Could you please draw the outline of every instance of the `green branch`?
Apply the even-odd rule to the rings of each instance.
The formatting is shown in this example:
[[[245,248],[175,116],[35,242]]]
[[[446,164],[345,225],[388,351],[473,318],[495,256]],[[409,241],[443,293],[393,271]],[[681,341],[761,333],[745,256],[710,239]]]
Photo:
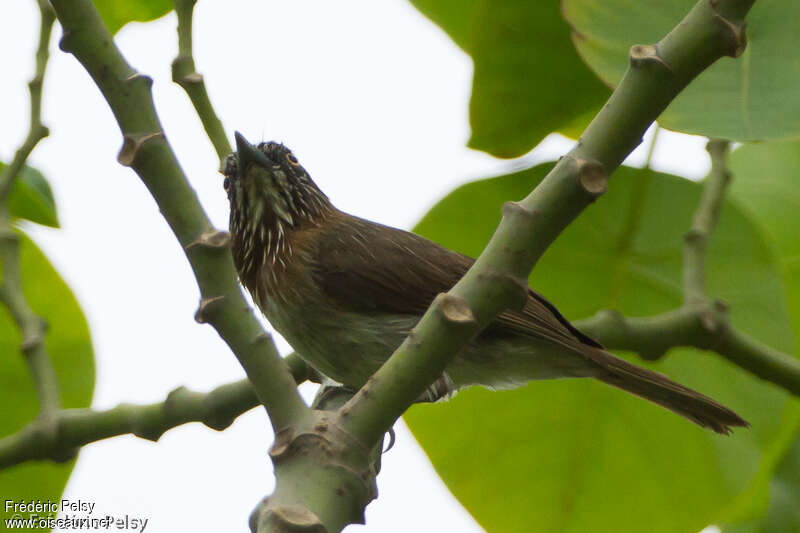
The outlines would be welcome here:
[[[626,318],[616,311],[604,310],[589,319],[577,322],[576,327],[599,340],[609,348],[636,352],[645,359],[654,360],[663,356],[673,347],[686,346],[713,351],[760,378],[784,388],[794,394],[800,396],[800,360],[770,347],[737,330],[729,322],[727,305],[708,297],[706,289],[706,261],[708,241],[716,225],[731,175],[727,165],[729,142],[720,140],[710,140],[707,145],[712,164],[711,170],[705,179],[701,198],[693,217],[692,227],[685,236],[684,257],[684,304],[676,310],[650,317]]]
[[[28,83],[30,98],[30,120],[29,131],[24,142],[16,152],[12,162],[0,172],[0,198],[4,203],[17,176],[22,169],[28,157],[40,140],[48,136],[49,132],[41,121],[41,102],[43,81],[49,56],[49,43],[53,24],[55,17],[53,10],[45,0],[37,0],[40,11],[40,25],[39,40],[36,53],[36,63],[34,76]]]
[[[705,179],[701,199],[693,218],[692,226],[685,236],[683,276],[684,274],[684,304],[702,302],[707,299],[706,294],[706,255],[709,237],[715,227],[724,198],[725,191],[730,180],[730,173],[727,166],[727,156],[729,152],[729,142],[722,140],[710,140],[706,147],[711,159],[711,170]]]
[[[577,328],[600,341],[609,349],[630,351],[638,354],[644,359],[655,360],[665,355],[670,349],[683,346],[712,351],[764,380],[780,386],[800,397],[800,360],[770,347],[733,328],[727,317],[727,307],[720,301],[708,301],[683,306],[675,310],[649,317],[625,317],[616,311],[602,310],[589,319],[574,322]]]
[[[193,57],[192,32],[193,10],[197,0],[172,0],[178,20],[177,30],[178,36],[178,54],[172,64],[172,80],[182,87],[189,97],[220,160],[233,151],[221,122],[213,108],[205,86],[203,76],[196,71],[195,63]]]
[[[60,46],[78,59],[96,83],[112,110],[123,134],[124,143],[118,157],[119,163],[133,168],[150,191],[170,227],[183,248],[197,280],[202,298],[195,319],[212,324],[237,357],[253,385],[261,403],[265,406],[276,432],[292,424],[295,420],[308,418],[309,410],[298,393],[295,382],[287,371],[270,337],[264,330],[243,298],[229,249],[229,235],[214,229],[209,221],[166,139],[152,101],[150,78],[132,69],[118,50],[92,2],[88,0],[51,0],[64,31]]]
[[[635,45],[630,50],[630,67],[606,104],[586,129],[576,147],[560,160],[540,184],[523,201],[506,204],[500,225],[476,263],[448,294],[452,306],[458,309],[457,316],[464,323],[457,327],[431,328],[431,321],[448,321],[447,314],[442,312],[443,299],[433,305],[415,328],[415,334],[407,339],[390,359],[343,409],[344,424],[366,446],[373,444],[415,398],[440,375],[452,357],[503,310],[524,304],[528,274],[546,249],[565,227],[606,190],[608,177],[640,142],[645,131],[682,89],[701,72],[723,56],[738,56],[745,47],[744,18],[755,0],[700,0],[677,26],[656,45]],[[400,365],[416,371],[398,375],[393,370]],[[466,323],[468,314],[475,316],[471,324]]]
[[[19,251],[19,236],[12,228],[7,200],[12,187],[28,157],[40,140],[48,135],[48,131],[41,121],[41,102],[43,81],[49,56],[49,43],[55,15],[47,2],[39,1],[40,17],[40,28],[34,76],[29,83],[30,103],[30,120],[29,131],[24,142],[17,151],[11,163],[0,172],[0,266],[2,270],[2,281],[0,285],[0,302],[6,305],[21,334],[20,349],[25,358],[34,382],[40,409],[38,422],[43,436],[51,440],[56,437],[51,423],[53,414],[60,408],[60,396],[58,380],[45,346],[46,322],[33,312],[24,296],[21,279]]]
[[[26,461],[37,460],[50,460],[59,461],[70,458],[78,447],[104,439],[125,434],[132,434],[145,439],[156,441],[168,430],[190,422],[200,422],[212,429],[220,431],[230,426],[237,417],[260,404],[249,380],[242,380],[220,386],[207,393],[194,392],[182,387],[173,390],[163,402],[146,405],[122,404],[109,410],[77,409],[60,410],[54,413],[51,422],[55,427],[54,438],[49,437],[43,430],[43,425],[37,421],[32,422],[16,434],[0,439],[0,470]],[[300,358],[292,354],[283,359],[297,384],[314,377],[308,374],[308,368]]]

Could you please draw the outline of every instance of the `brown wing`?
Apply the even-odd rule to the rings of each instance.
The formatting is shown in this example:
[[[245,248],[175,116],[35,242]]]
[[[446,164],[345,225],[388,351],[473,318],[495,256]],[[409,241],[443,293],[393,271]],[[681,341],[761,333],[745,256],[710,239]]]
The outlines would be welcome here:
[[[437,294],[448,291],[466,272],[474,262],[472,258],[449,250],[429,240],[411,233],[377,224],[341,213],[325,226],[318,240],[315,275],[316,279],[328,297],[343,310],[362,312],[420,315],[427,309]],[[598,343],[573,327],[550,302],[531,289],[528,301],[522,311],[505,311],[485,330],[484,335],[522,335],[548,339],[573,348],[576,342],[601,347]]]
[[[318,242],[315,274],[317,281],[330,299],[343,310],[377,313],[421,315],[438,293],[447,291],[458,281],[473,263],[473,259],[446,249],[428,240],[407,232],[371,223],[342,213],[330,220]],[[599,344],[576,329],[542,296],[531,290],[523,311],[505,311],[481,335],[529,336],[563,345],[568,351],[581,354],[601,370],[595,377],[607,383],[654,402],[683,416],[702,426],[727,435],[731,426],[748,426],[737,414],[711,399],[650,370],[638,367],[603,350]]]

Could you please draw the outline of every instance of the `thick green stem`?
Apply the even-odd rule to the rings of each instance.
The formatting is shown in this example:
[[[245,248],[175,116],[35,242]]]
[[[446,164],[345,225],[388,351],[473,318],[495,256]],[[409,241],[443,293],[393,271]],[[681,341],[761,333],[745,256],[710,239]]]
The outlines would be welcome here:
[[[449,292],[449,297],[473,316],[475,322],[457,327],[431,327],[431,321],[442,321],[435,303],[415,328],[415,335],[406,340],[390,359],[342,410],[348,414],[347,427],[367,446],[374,444],[391,425],[412,400],[440,375],[452,357],[503,310],[523,304],[529,272],[550,244],[583,210],[606,190],[608,177],[640,142],[644,132],[683,88],[702,71],[724,55],[736,57],[743,51],[745,43],[743,19],[755,0],[700,0],[679,24],[656,45],[636,45],[630,49],[630,67],[609,100],[587,128],[576,147],[563,157],[539,185],[523,201],[506,204],[502,221],[489,243],[470,270]],[[401,365],[416,372],[397,376],[395,369]]]
[[[94,80],[114,113],[125,141],[118,157],[121,164],[132,167],[150,191],[165,218],[184,250],[197,280],[202,299],[196,317],[197,321],[211,323],[230,347],[247,373],[261,402],[267,410],[276,432],[309,415],[310,411],[304,404],[271,339],[261,326],[243,298],[229,249],[229,236],[213,228],[181,168],[164,134],[153,104],[151,92],[151,79],[132,69],[120,54],[91,0],[52,0],[52,4],[64,31],[60,46],[78,59]]]

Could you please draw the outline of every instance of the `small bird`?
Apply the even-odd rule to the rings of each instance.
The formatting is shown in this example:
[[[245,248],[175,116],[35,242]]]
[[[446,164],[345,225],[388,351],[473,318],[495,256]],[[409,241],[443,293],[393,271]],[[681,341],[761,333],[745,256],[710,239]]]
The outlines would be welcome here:
[[[237,131],[237,151],[224,160],[221,168],[230,205],[230,228],[232,251],[239,278],[269,321],[307,363],[326,376],[349,387],[358,388],[391,356],[439,293],[448,291],[467,271],[475,260],[450,250],[420,236],[349,215],[335,208],[288,148],[272,141],[253,146]],[[573,326],[542,296],[530,288],[523,310],[506,310],[451,361],[440,378],[432,385],[420,401],[437,401],[473,384],[495,389],[518,387],[532,380],[566,377],[591,377],[646,399],[719,433],[729,434],[732,426],[749,426],[739,415],[704,395],[615,356]]]

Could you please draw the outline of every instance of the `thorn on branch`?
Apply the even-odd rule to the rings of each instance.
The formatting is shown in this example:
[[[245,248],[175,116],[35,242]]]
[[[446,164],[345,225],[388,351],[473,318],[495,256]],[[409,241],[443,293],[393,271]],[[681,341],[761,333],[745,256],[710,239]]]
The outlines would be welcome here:
[[[129,84],[140,83],[144,83],[144,84],[148,91],[152,88],[153,80],[150,76],[143,74],[139,72],[134,72],[124,79],[124,83]]]
[[[256,531],[260,530],[269,531],[281,531],[301,533],[327,533],[327,530],[318,517],[306,507],[292,506],[284,505],[273,508],[268,507],[261,513],[256,521],[257,525],[262,522],[269,524],[266,529],[259,527]]]
[[[592,161],[580,158],[573,158],[574,162],[577,166],[577,173],[580,184],[584,191],[593,197],[596,198],[605,193],[607,189],[608,179],[608,174],[605,170],[604,166],[598,161]]]
[[[684,234],[684,241],[691,244],[700,242],[708,238],[708,232],[699,228],[692,228]]]
[[[671,74],[674,72],[672,67],[659,53],[657,45],[644,45],[638,44],[631,47],[629,52],[629,56],[631,67],[636,69],[643,68],[650,66],[660,66],[666,72]]]
[[[726,55],[735,58],[740,56],[745,50],[747,45],[746,24],[735,22],[723,16],[716,9],[718,0],[710,0],[710,6],[715,11],[714,20],[720,27],[723,31],[728,42]]]
[[[222,250],[228,247],[230,243],[230,234],[227,232],[215,230],[211,230],[203,233],[196,239],[183,247],[187,251],[196,246],[203,247],[215,250]]]
[[[477,322],[473,313],[467,301],[463,298],[444,293],[442,293],[435,298],[439,301],[439,308],[444,319],[448,322],[455,325],[473,325]]]
[[[42,339],[40,336],[36,335],[22,341],[20,345],[20,349],[23,355],[27,356],[40,347],[42,343]]]
[[[288,450],[294,438],[294,431],[292,427],[288,427],[276,432],[273,444],[269,451],[269,454],[273,461],[280,459]]]
[[[196,322],[203,324],[208,322],[208,316],[211,310],[225,299],[225,295],[216,296],[202,299],[194,317]]]
[[[152,132],[136,134],[126,134],[123,138],[123,145],[117,157],[118,162],[123,166],[132,167],[139,152],[143,145],[151,140],[164,137],[163,131]]]

